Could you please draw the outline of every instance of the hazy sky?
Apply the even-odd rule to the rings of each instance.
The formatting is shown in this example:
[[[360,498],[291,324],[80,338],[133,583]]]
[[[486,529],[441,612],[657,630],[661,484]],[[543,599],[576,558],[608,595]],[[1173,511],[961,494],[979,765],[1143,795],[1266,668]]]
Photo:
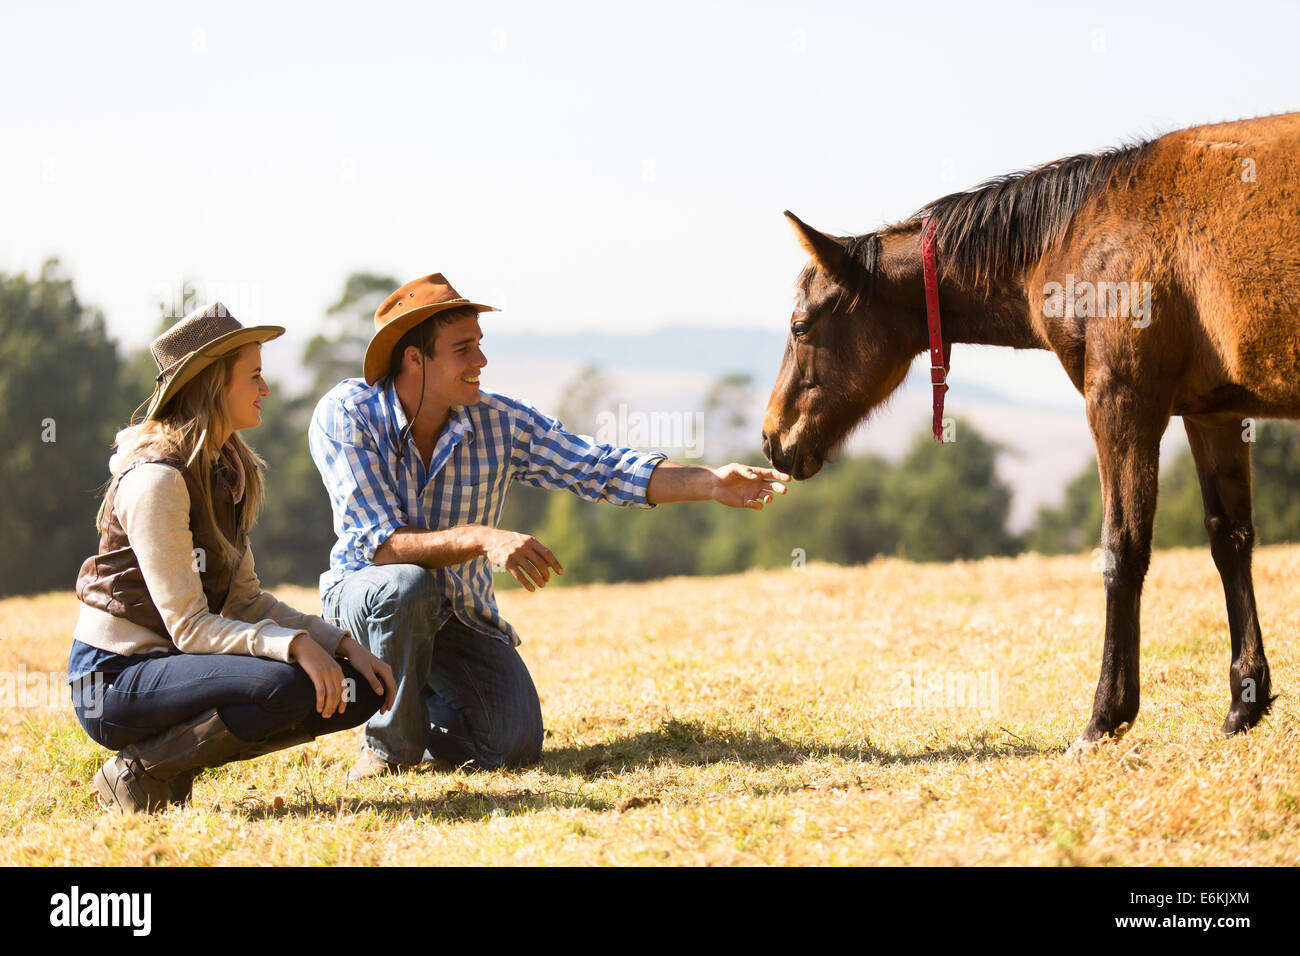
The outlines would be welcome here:
[[[487,334],[518,328],[646,328],[681,320],[780,327],[788,320],[792,283],[804,260],[780,212],[787,207],[826,231],[858,233],[901,218],[927,201],[998,173],[1180,127],[1300,108],[1296,5],[1287,3],[1099,3],[1046,10],[1043,4],[641,3],[6,4],[0,31],[0,183],[0,271],[33,270],[48,256],[60,257],[83,299],[104,308],[115,336],[142,345],[156,323],[155,301],[173,296],[183,276],[195,278],[246,322],[288,325],[290,342],[268,347],[268,358],[288,362],[354,268],[383,270],[403,279],[442,270],[463,293],[504,307]],[[985,349],[959,373],[1023,393],[1069,389],[1052,359]]]

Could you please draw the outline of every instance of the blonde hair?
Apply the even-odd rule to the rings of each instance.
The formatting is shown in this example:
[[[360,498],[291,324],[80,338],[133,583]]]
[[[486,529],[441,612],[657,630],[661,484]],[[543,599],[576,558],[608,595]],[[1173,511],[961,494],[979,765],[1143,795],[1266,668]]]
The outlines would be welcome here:
[[[223,447],[215,446],[216,433],[227,430],[229,417],[225,399],[225,392],[237,353],[233,353],[211,364],[180,389],[167,403],[157,419],[146,419],[139,413],[149,402],[136,409],[130,424],[118,432],[114,444],[117,450],[109,465],[115,477],[134,459],[147,455],[178,456],[196,480],[203,499],[202,505],[212,522],[229,563],[237,563],[242,556],[242,544],[256,521],[264,500],[263,460],[250,448],[237,431],[231,431]],[[223,452],[244,472],[243,506],[239,518],[236,543],[226,540],[215,520],[211,487],[214,467]],[[105,526],[107,495],[96,518],[96,528],[102,533]]]

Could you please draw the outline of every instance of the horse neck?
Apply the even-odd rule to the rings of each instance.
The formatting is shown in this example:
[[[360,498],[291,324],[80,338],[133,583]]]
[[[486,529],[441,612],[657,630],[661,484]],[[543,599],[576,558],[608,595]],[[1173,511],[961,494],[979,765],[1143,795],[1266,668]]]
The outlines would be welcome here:
[[[954,269],[945,269],[941,252],[937,252],[942,335],[945,342],[1040,349],[1049,347],[1032,324],[1022,275],[996,275],[975,284]],[[909,333],[919,333],[922,351],[927,345],[925,297],[919,225],[908,225],[881,236],[881,272],[886,281],[889,297],[900,310],[900,320],[907,323]],[[917,335],[909,334],[908,340],[916,340]]]

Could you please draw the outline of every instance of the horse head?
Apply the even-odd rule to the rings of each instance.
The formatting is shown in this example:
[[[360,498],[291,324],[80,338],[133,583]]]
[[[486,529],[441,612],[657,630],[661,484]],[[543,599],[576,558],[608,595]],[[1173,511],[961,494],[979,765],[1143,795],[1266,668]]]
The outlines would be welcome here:
[[[855,428],[903,382],[913,358],[924,348],[917,323],[900,322],[900,308],[896,306],[901,278],[880,267],[881,237],[876,234],[840,239],[815,230],[787,211],[799,242],[812,258],[799,277],[784,357],[769,400],[763,426],[763,452],[774,466],[800,480],[814,475]]]

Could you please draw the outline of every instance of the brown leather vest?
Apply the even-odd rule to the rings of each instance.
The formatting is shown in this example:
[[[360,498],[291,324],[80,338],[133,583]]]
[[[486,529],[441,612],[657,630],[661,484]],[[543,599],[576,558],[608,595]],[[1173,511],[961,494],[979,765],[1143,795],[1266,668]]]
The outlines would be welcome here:
[[[197,481],[181,459],[174,457],[142,457],[131,461],[114,478],[106,494],[105,521],[98,552],[83,563],[77,578],[76,593],[79,599],[90,606],[148,628],[166,639],[171,639],[145,582],[134,552],[115,512],[114,500],[119,481],[131,469],[145,463],[160,463],[177,469],[184,478],[190,501],[190,526],[195,549],[203,549],[194,556],[209,610],[218,614],[224,605],[234,576],[235,566],[226,561],[217,534],[217,527],[241,554],[248,541],[237,534],[243,501],[234,502],[233,477],[223,456],[213,470],[213,508],[216,524],[208,516]]]

